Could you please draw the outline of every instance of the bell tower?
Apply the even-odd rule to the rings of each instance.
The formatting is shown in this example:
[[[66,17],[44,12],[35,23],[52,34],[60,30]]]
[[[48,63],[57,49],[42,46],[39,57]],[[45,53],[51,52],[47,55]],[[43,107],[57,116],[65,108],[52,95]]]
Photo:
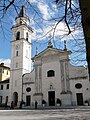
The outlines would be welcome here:
[[[30,20],[28,16],[26,14],[26,10],[24,6],[23,5],[18,16],[15,20],[16,24],[12,27],[12,48],[11,63],[11,67],[10,84],[10,101],[13,101],[15,106],[16,105],[18,105],[16,104],[22,100],[22,75],[26,73],[29,73],[31,70],[31,38],[33,31],[31,27],[29,26]]]

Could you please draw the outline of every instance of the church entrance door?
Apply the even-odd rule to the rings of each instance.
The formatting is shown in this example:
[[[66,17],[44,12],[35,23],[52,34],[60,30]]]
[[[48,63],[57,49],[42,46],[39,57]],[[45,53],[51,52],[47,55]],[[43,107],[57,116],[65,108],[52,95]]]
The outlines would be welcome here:
[[[55,106],[55,91],[50,91],[49,90],[48,95],[49,106]]]
[[[26,97],[26,106],[30,106],[31,96],[29,95],[27,96]]]
[[[18,93],[16,92],[13,93],[13,98],[14,106],[17,106],[18,98]]]
[[[77,105],[83,105],[83,94],[81,93],[76,93],[77,101]]]

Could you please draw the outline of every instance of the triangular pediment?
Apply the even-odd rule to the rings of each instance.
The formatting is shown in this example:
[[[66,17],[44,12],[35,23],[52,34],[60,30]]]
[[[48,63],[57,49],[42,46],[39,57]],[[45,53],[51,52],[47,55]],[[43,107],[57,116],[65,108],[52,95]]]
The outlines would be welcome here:
[[[49,49],[45,51],[42,53],[42,56],[46,57],[44,56],[48,56],[51,55],[49,56],[57,54],[64,52],[62,51],[53,49]]]
[[[58,54],[62,55],[61,54],[65,55],[66,52],[70,52],[70,51],[63,50],[54,48],[49,48],[45,49],[45,50],[41,52],[33,58],[32,59],[32,60],[36,58],[45,57],[53,55],[60,55]],[[68,54],[69,54],[70,53],[68,53]]]

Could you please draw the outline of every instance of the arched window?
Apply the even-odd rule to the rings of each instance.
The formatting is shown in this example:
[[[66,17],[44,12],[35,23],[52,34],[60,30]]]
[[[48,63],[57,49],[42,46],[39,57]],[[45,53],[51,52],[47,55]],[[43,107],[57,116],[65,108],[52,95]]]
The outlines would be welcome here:
[[[18,63],[16,61],[16,68],[18,68]]]
[[[51,77],[55,76],[55,71],[53,70],[49,70],[47,73],[47,77]]]
[[[9,84],[7,84],[6,89],[9,89]]]
[[[8,96],[6,96],[6,104],[8,101]]]
[[[18,51],[16,51],[16,56],[18,56]]]
[[[16,35],[16,40],[19,40],[20,38],[20,32],[18,31]]]
[[[7,71],[7,76],[8,74],[8,69]]]
[[[28,32],[26,32],[26,39],[28,42]]]
[[[20,19],[20,24],[22,24],[22,21]]]

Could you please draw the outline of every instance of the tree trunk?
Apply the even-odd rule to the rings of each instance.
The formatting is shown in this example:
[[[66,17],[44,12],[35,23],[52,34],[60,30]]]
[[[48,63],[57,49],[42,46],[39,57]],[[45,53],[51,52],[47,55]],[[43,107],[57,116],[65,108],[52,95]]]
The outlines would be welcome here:
[[[84,33],[86,45],[86,57],[88,65],[89,76],[90,78],[90,0],[79,0],[80,7],[81,11],[82,19],[82,25]]]

